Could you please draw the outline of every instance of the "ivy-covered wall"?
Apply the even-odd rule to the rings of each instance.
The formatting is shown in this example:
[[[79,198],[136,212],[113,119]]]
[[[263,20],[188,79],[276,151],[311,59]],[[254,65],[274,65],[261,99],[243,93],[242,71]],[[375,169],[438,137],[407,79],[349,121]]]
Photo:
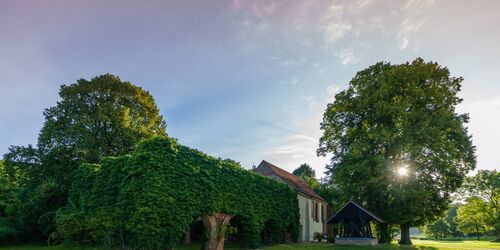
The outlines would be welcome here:
[[[271,236],[275,242],[280,240],[286,232],[290,233],[293,239],[297,239],[298,233],[299,216],[296,192],[286,185],[241,168],[238,163],[228,160],[216,159],[196,150],[180,145],[172,138],[158,137],[140,143],[131,155],[113,158],[105,158],[98,164],[87,164],[80,167],[74,180],[67,207],[59,210],[57,216],[58,233],[69,243],[95,243],[139,249],[162,249],[175,246],[191,223],[204,214],[223,213],[238,216],[241,221],[240,233],[243,247],[257,248],[261,241],[260,236],[266,225],[272,225]]]

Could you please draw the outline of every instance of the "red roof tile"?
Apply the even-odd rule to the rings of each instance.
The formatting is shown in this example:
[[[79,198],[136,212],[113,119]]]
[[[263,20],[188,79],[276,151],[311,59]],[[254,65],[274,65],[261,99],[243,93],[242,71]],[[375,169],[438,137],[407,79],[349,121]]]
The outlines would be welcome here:
[[[309,196],[314,197],[318,199],[326,202],[323,198],[312,189],[303,179],[292,174],[264,160],[259,164],[259,167],[264,164],[264,166],[268,167],[271,171],[283,181],[290,185],[298,191],[303,193]]]

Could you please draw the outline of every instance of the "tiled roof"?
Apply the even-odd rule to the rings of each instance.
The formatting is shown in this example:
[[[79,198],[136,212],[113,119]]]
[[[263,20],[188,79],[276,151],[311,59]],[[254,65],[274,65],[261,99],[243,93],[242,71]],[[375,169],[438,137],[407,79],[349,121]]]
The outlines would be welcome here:
[[[303,193],[307,195],[318,199],[322,201],[327,202],[318,194],[302,179],[268,162],[264,160],[259,164],[259,167],[264,164],[264,166],[268,167],[271,171],[283,181],[288,184],[290,185],[298,191]]]

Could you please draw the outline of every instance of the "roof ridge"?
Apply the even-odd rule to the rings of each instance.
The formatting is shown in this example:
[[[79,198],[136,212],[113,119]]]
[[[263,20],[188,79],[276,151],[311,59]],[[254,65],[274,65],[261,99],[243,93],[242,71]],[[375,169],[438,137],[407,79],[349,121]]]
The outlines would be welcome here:
[[[314,191],[314,189],[301,178],[292,174],[285,170],[267,161],[263,160],[262,160],[261,164],[263,163],[267,165],[272,172],[273,172],[280,177],[286,182],[290,185],[291,185],[300,192],[315,198],[326,202],[326,200]]]
[[[361,209],[363,210],[367,213],[379,220],[381,222],[385,223],[385,221],[379,217],[377,216],[373,213],[367,209],[363,207],[355,202],[351,200],[348,202],[352,203],[357,206]]]
[[[386,223],[384,220],[379,217],[375,215],[374,214],[363,207],[355,202],[351,200],[350,200],[342,206],[343,207],[339,209],[327,220],[327,224],[328,223],[349,204],[351,203],[374,218],[376,220],[381,223]]]

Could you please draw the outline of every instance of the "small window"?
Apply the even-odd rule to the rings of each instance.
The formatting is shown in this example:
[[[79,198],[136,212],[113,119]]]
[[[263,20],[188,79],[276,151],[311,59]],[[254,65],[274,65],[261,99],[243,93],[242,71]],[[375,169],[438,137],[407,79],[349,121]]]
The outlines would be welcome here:
[[[311,201],[311,206],[312,204],[311,211],[311,217],[314,221],[315,215],[315,202],[313,201]]]
[[[315,217],[317,223],[318,221],[319,223],[319,209],[317,201],[316,203],[316,219]]]

